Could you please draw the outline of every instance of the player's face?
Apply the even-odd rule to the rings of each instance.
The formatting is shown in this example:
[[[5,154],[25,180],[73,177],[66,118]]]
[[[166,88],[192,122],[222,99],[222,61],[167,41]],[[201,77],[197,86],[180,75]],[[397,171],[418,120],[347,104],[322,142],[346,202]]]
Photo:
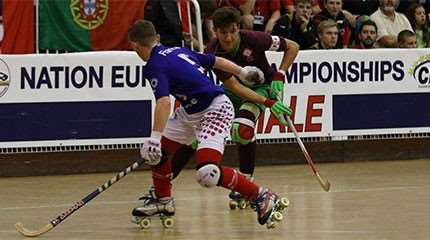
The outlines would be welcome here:
[[[148,61],[150,55],[150,51],[148,51],[148,49],[140,45],[139,43],[135,42],[130,42],[133,50],[137,53],[140,58],[145,61]]]
[[[234,23],[225,28],[221,29],[222,28],[215,28],[215,33],[218,40],[223,50],[227,52],[233,51],[236,47],[239,37],[239,28],[238,24]]]

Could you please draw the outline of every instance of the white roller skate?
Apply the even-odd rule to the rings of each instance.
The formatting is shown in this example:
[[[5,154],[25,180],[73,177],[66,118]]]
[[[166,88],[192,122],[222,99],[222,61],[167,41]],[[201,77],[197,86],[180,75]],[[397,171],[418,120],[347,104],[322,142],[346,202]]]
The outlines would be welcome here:
[[[174,220],[173,217],[175,212],[174,199],[170,197],[158,199],[155,195],[155,192],[152,187],[149,191],[149,194],[145,194],[145,195],[139,199],[143,200],[143,204],[133,209],[132,214],[133,215],[132,222],[137,224],[143,229],[147,229],[151,227],[151,217],[158,216],[160,217],[163,228],[172,228],[174,224]]]
[[[258,196],[256,200],[256,210],[258,218],[258,222],[262,225],[266,225],[267,228],[272,228],[276,227],[277,222],[281,222],[283,218],[282,211],[289,206],[289,200],[285,197],[280,197],[268,189],[261,187]]]

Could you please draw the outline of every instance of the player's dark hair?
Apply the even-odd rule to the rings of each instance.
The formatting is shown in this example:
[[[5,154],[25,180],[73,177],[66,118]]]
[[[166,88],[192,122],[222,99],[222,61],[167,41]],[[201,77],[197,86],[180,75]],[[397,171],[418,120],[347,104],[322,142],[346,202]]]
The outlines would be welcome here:
[[[157,34],[154,26],[151,21],[145,20],[138,20],[129,28],[128,33],[128,37],[130,41],[139,43],[140,45],[145,46],[150,46],[156,38]]]
[[[235,23],[240,24],[241,20],[241,16],[239,11],[234,8],[230,7],[223,7],[218,9],[212,14],[213,19],[213,23],[215,28],[223,29]]]

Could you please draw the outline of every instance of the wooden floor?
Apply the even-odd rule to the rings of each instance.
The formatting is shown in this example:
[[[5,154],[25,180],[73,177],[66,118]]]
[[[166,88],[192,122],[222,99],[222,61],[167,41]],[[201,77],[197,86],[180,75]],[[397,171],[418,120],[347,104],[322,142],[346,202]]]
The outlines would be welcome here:
[[[146,171],[134,172],[97,197],[51,231],[38,239],[120,239],[124,240],[151,239],[182,239],[186,240],[203,239],[267,239],[304,240],[325,239],[329,240],[368,239],[430,239],[430,159],[426,160],[319,164],[320,172],[332,182],[332,189],[330,193],[323,192],[306,165],[297,165],[262,167],[256,168],[256,179],[260,184],[269,186],[278,193],[287,194],[291,204],[282,223],[277,228],[269,230],[257,223],[255,212],[248,210],[229,210],[227,197],[228,191],[221,189],[204,189],[194,182],[194,173],[191,169],[183,172],[174,184],[174,192],[177,206],[175,220],[176,226],[172,229],[163,229],[158,221],[153,221],[151,230],[142,230],[129,221],[131,209],[137,204],[136,198],[148,189],[150,182],[150,174]],[[27,228],[38,229],[100,185],[112,177],[116,173],[105,174],[77,175],[42,177],[0,178],[0,239],[4,240],[24,238],[15,231],[13,224],[21,220]]]

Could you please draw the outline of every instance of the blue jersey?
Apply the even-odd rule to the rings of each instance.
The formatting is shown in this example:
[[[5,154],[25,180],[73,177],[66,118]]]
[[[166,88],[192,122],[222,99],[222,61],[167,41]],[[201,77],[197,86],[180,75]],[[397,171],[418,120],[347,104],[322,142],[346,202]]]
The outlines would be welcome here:
[[[145,77],[149,80],[156,99],[167,96],[172,95],[179,101],[184,108],[186,112],[190,114],[199,112],[207,108],[215,97],[224,93],[222,88],[214,84],[212,80],[205,74],[205,69],[212,68],[215,63],[215,56],[210,54],[203,54],[197,53],[185,48],[177,47],[168,48],[158,43],[152,50],[150,58],[144,68]]]

